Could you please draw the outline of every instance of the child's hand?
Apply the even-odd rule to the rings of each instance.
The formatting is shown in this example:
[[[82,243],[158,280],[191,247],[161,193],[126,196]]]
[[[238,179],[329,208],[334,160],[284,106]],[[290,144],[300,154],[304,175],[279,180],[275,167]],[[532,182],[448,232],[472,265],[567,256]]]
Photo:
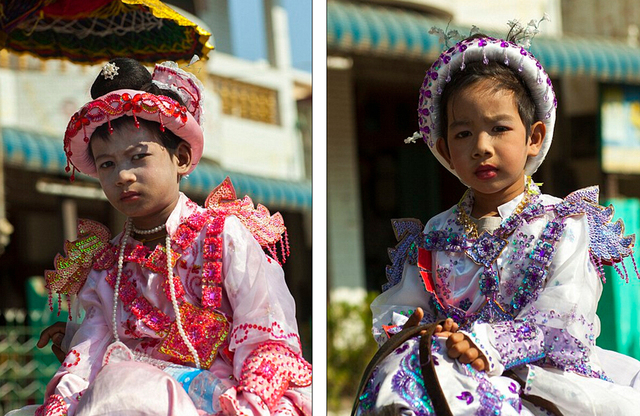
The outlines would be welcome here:
[[[62,322],[57,322],[42,331],[39,339],[36,345],[39,348],[44,348],[48,343],[50,339],[52,342],[52,350],[56,357],[60,362],[64,361],[66,354],[61,348],[61,344],[65,334],[66,328],[66,323]]]
[[[464,333],[451,333],[448,337],[446,343],[449,357],[456,359],[464,364],[470,364],[475,370],[480,371],[488,369],[488,363],[486,358]]]
[[[434,336],[445,337],[449,337],[453,333],[458,332],[458,324],[454,322],[452,318],[447,318],[442,325],[438,324],[434,332]]]
[[[422,309],[418,307],[403,326],[403,329],[409,328],[411,327],[418,326],[423,318],[424,317],[424,313]]]

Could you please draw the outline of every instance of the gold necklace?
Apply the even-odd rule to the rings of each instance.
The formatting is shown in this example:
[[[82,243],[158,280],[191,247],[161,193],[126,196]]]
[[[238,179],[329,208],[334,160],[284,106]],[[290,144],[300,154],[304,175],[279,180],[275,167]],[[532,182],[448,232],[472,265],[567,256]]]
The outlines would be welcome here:
[[[150,238],[140,238],[139,241],[143,244],[150,242],[151,242],[165,238],[166,234],[167,233],[163,233],[162,235],[156,237]]]
[[[465,235],[472,239],[477,239],[479,236],[477,225],[471,218],[464,208],[463,203],[467,198],[470,190],[468,188],[457,205],[457,217],[456,222],[463,227]],[[532,178],[527,175],[525,182],[525,189],[523,198],[513,211],[511,216],[519,214],[524,210],[531,200],[531,196],[538,193],[535,189],[531,189],[530,185],[532,182]]]

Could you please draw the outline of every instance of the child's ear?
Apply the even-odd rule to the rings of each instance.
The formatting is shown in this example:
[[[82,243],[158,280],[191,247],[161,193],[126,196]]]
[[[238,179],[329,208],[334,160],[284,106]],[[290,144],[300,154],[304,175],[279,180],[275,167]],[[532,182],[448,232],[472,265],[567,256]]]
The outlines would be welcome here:
[[[175,151],[175,156],[178,162],[178,174],[181,176],[185,175],[191,167],[192,163],[192,153],[191,148],[185,141],[181,141]]]
[[[438,152],[447,162],[452,170],[454,170],[455,169],[451,162],[451,158],[447,144],[444,138],[443,139],[442,137],[437,139],[436,144],[436,148]]]
[[[527,156],[536,156],[540,152],[546,133],[546,128],[545,124],[541,121],[536,121],[531,127],[531,135],[527,144],[528,150]]]

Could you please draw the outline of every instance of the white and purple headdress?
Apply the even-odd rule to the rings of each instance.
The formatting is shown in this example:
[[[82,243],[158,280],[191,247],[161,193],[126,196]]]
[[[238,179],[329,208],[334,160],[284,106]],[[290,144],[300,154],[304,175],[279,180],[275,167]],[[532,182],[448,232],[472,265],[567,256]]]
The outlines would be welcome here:
[[[508,41],[491,37],[481,37],[460,41],[440,55],[427,72],[420,91],[418,113],[420,130],[404,142],[413,142],[419,138],[423,139],[437,159],[450,171],[457,176],[456,172],[450,169],[448,164],[436,149],[436,141],[442,134],[440,107],[441,96],[453,74],[464,69],[471,62],[481,61],[485,64],[495,61],[510,68],[523,79],[530,92],[536,107],[535,118],[542,121],[546,127],[546,136],[538,155],[529,159],[525,167],[525,173],[530,176],[538,169],[551,146],[556,114],[557,101],[550,78],[536,58],[527,49],[531,37],[529,32],[523,31],[525,36],[521,45]],[[523,28],[516,22],[509,22],[513,30]],[[528,24],[535,28],[534,36],[537,32],[537,23],[534,21]],[[432,32],[443,34],[443,30],[433,29]]]

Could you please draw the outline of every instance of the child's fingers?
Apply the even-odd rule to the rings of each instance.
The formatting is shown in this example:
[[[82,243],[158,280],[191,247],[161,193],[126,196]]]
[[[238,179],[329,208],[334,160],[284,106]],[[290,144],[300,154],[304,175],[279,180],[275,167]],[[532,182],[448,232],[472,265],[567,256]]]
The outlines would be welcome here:
[[[444,323],[444,330],[445,330],[449,332],[456,332],[452,330],[455,324],[455,323],[452,318],[447,318]]]
[[[43,331],[40,335],[40,337],[36,345],[38,348],[42,348],[47,345],[50,338],[50,336]]]
[[[452,321],[452,326],[450,330],[452,332],[457,332],[459,328],[458,324],[456,322]]]
[[[36,345],[39,348],[43,348],[48,344],[49,340],[53,340],[56,334],[62,334],[62,338],[64,335],[64,331],[66,324],[58,322],[46,328],[41,332],[40,337]]]
[[[460,355],[459,360],[461,363],[466,364],[472,363],[478,358],[480,354],[477,348],[470,347]]]
[[[64,338],[64,334],[60,333],[56,333],[51,337],[52,343],[52,344],[57,346],[60,347]]]
[[[419,325],[420,321],[424,318],[424,314],[423,310],[419,307],[418,307],[403,326],[403,328],[407,328]]]
[[[60,363],[62,363],[64,360],[66,356],[66,355],[59,346],[55,345],[52,345],[52,351]]]
[[[452,333],[447,339],[446,344],[448,349],[448,353],[449,357],[456,359],[458,358],[472,346],[465,338],[463,334],[457,333]]]
[[[442,332],[443,332],[443,328],[442,325],[438,324],[435,329],[434,334],[436,334],[436,335]]]
[[[476,358],[471,364],[471,365],[475,370],[480,371],[484,371],[486,368],[486,364],[484,359],[482,358]]]

